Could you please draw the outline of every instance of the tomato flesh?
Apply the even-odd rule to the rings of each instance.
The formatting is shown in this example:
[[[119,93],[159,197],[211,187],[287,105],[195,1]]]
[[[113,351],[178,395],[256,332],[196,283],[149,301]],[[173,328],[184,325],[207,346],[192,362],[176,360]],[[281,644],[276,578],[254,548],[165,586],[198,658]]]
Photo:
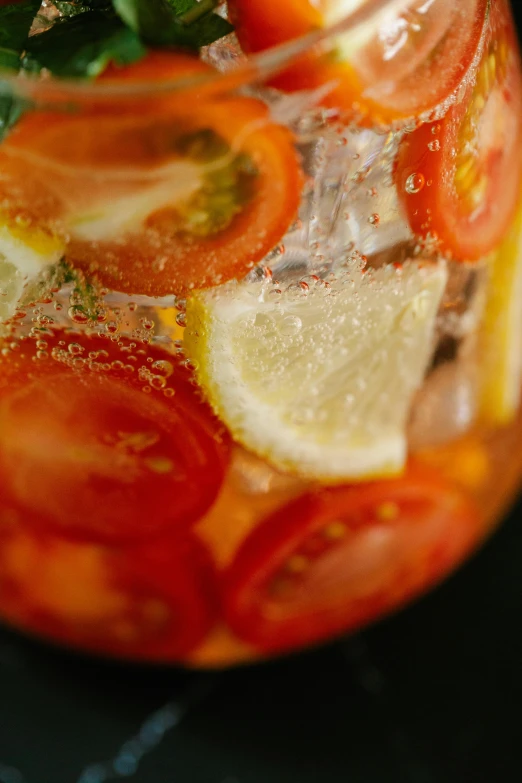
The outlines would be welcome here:
[[[338,35],[331,40],[331,50],[326,54],[305,56],[273,79],[272,85],[288,91],[311,89],[330,83],[332,88],[322,103],[349,113],[369,124],[408,118],[433,109],[456,89],[473,61],[487,16],[488,0],[467,0],[457,3],[452,0],[436,0],[428,4],[422,0],[412,0],[366,24],[354,35]],[[340,22],[355,7],[340,0],[295,0],[282,4],[277,0],[231,0],[229,7],[241,45],[249,52],[256,52]]]
[[[303,178],[289,131],[271,122],[267,107],[258,100],[236,97],[217,101],[181,99],[173,90],[173,96],[147,106],[128,104],[98,105],[71,116],[54,112],[33,112],[24,116],[3,144],[0,155],[3,178],[0,190],[10,217],[52,229],[67,240],[66,256],[70,263],[96,275],[103,285],[126,293],[159,296],[212,286],[233,278],[241,278],[279,242],[297,214]],[[111,68],[104,76],[106,84],[140,84],[158,74],[156,80],[211,73],[212,69],[186,54],[154,53],[149,59],[124,69]]]
[[[492,5],[490,24],[476,78],[470,82],[461,102],[451,106],[443,119],[422,126],[403,139],[396,164],[396,180],[398,189],[412,229],[420,237],[433,240],[444,251],[458,260],[476,260],[492,251],[503,237],[514,216],[517,204],[522,173],[522,94],[519,59],[510,12],[504,0],[500,0]]]
[[[148,363],[123,339],[117,345],[99,337],[58,332],[45,338],[47,358],[37,358],[36,342],[28,340],[0,362],[0,474],[2,499],[34,514],[42,524],[70,536],[91,540],[122,542],[157,535],[160,530],[185,529],[202,516],[214,501],[222,482],[228,459],[228,444],[210,411],[199,401],[171,355],[157,348],[147,348]]]
[[[261,524],[242,545],[224,577],[223,596],[226,618],[236,635],[266,652],[287,650],[319,641],[363,625],[399,605],[437,581],[461,560],[480,534],[478,513],[459,491],[426,469],[412,465],[404,478],[371,484],[323,489],[303,496],[280,509]]]
[[[44,530],[45,524],[22,511],[4,506],[0,512],[0,606],[3,616],[12,623],[28,631],[72,646],[105,654],[137,659],[173,661],[184,657],[203,640],[215,621],[215,577],[213,565],[204,547],[188,535],[184,537],[166,536],[155,541],[115,549],[84,542],[69,541]]]

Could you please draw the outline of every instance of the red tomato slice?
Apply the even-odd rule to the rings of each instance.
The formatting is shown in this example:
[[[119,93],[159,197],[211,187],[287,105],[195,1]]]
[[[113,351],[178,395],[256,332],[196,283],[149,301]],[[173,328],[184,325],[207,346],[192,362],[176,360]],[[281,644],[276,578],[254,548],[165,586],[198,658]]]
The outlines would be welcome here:
[[[438,240],[442,250],[460,260],[475,260],[492,251],[502,238],[514,216],[519,196],[522,172],[522,97],[520,65],[512,20],[506,2],[498,0],[492,4],[489,29],[475,80],[468,85],[462,101],[452,106],[442,120],[424,125],[403,139],[396,165],[396,183],[413,231],[424,238]]]
[[[220,489],[227,463],[228,446],[216,421],[183,376],[173,356],[160,349],[148,347],[145,358],[124,339],[115,344],[109,340],[72,333],[59,332],[45,336],[47,358],[36,358],[38,347],[32,339],[22,342],[19,349],[0,360],[0,497],[35,515],[43,525],[67,535],[92,540],[119,542],[149,537],[161,531],[188,527],[208,510]]]
[[[303,496],[280,509],[261,524],[242,545],[225,575],[223,588],[225,615],[233,631],[241,638],[268,652],[281,651],[324,640],[342,632],[356,629],[399,605],[437,581],[461,560],[480,534],[479,516],[469,502],[454,488],[431,471],[413,465],[404,478],[363,485],[323,489]]]
[[[202,641],[212,626],[216,616],[215,596],[216,592],[214,568],[205,548],[190,536],[182,538],[169,536],[138,545],[115,549],[82,542],[69,541],[43,530],[46,522],[4,506],[0,512],[0,614],[11,623],[33,633],[83,649],[135,659],[172,661],[182,658]]]
[[[215,102],[183,99],[174,91],[172,97],[146,107],[140,97],[137,104],[126,102],[103,109],[101,104],[74,116],[43,111],[25,114],[0,149],[0,162],[3,176],[0,192],[10,216],[52,229],[68,241],[67,258],[71,263],[97,275],[103,285],[126,293],[160,296],[213,285],[243,276],[277,244],[297,215],[303,179],[289,131],[271,122],[267,107],[258,100],[237,97]],[[122,70],[110,69],[105,76],[106,82],[138,84],[157,75],[162,78],[212,72],[208,67],[188,55],[162,53]]]
[[[406,0],[400,8],[390,9],[384,17],[368,22],[352,39],[334,38],[328,54],[306,56],[270,81],[275,86],[288,91],[311,89],[331,83],[333,88],[323,102],[327,105],[354,114],[370,123],[380,122],[385,123],[418,115],[434,108],[457,88],[474,58],[487,14],[488,0],[430,0]],[[351,8],[341,0],[290,0],[284,4],[276,0],[229,0],[229,9],[240,41],[246,52],[257,52],[341,21]]]

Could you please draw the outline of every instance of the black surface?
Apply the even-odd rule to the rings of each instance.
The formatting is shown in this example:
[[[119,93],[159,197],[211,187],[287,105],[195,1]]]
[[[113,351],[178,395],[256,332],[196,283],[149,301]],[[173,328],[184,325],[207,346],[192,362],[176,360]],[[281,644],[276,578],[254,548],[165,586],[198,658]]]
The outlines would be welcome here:
[[[505,783],[522,780],[522,500],[489,544],[443,586],[412,607],[363,634],[315,652],[271,664],[211,675],[169,670],[151,670],[99,663],[53,650],[0,629],[0,783],[99,783],[128,780],[132,783]]]

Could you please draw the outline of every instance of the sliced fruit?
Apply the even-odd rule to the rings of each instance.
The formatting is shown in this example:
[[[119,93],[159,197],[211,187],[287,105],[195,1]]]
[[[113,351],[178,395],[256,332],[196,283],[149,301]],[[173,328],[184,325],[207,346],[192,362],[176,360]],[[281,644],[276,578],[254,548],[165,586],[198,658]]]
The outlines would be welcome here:
[[[460,561],[476,541],[480,531],[479,514],[460,492],[440,478],[435,471],[412,465],[404,478],[372,484],[321,489],[305,495],[285,506],[264,521],[243,544],[223,578],[223,599],[225,616],[232,630],[241,638],[267,652],[282,651],[328,639],[332,635],[355,629],[399,606],[440,579]]]
[[[174,357],[160,349],[147,347],[146,359],[135,343],[120,339],[117,345],[99,337],[56,331],[22,343],[0,360],[0,468],[1,496],[45,526],[68,536],[95,541],[122,542],[148,538],[162,531],[184,529],[199,519],[212,504],[222,483],[228,457],[228,445],[221,428],[176,365]]]
[[[519,195],[522,172],[522,95],[520,65],[512,19],[504,0],[492,4],[489,28],[475,79],[470,81],[461,101],[450,108],[443,119],[422,126],[404,137],[397,160],[396,173],[397,186],[413,231],[422,237],[438,240],[441,248],[456,259],[475,260],[489,253],[501,240],[514,216]]]
[[[478,513],[461,493],[438,477],[434,471],[412,466],[404,478],[372,484],[324,489],[305,495],[280,509],[255,530],[245,542],[223,578],[223,597],[225,616],[232,630],[241,638],[268,652],[289,650],[295,647],[325,640],[335,634],[355,629],[397,607],[438,581],[462,559],[475,542],[479,533]]]
[[[331,39],[328,54],[308,55],[270,81],[273,85],[287,91],[310,89],[330,83],[333,87],[324,101],[327,105],[361,116],[371,122],[385,122],[415,116],[434,108],[455,91],[473,61],[487,17],[488,0],[466,0],[456,3],[451,0],[406,0],[402,3],[389,4],[361,25]],[[363,6],[365,0],[291,0],[283,4],[276,0],[230,0],[228,6],[239,39],[246,52],[257,52],[317,30],[329,28]]]
[[[431,354],[434,322],[447,277],[445,266],[409,263],[400,269],[385,266],[378,270],[342,269],[327,282],[311,277],[282,291],[273,281],[233,284],[194,296],[187,304],[186,352],[198,365],[198,377],[212,405],[237,440],[278,467],[310,477],[331,481],[395,474],[403,468],[406,452],[405,426],[412,397],[421,382]]]
[[[516,218],[506,237],[498,249],[490,258],[488,292],[484,318],[481,326],[480,341],[480,357],[482,376],[480,411],[483,420],[494,425],[504,425],[514,419],[521,400],[522,382],[522,208]]]
[[[49,231],[20,219],[16,221],[0,211],[0,323],[5,322],[15,314],[17,306],[36,297],[39,285],[44,282],[46,274],[58,263],[64,254],[65,244]]]
[[[216,615],[215,598],[216,590],[214,570],[208,554],[201,544],[189,537],[181,539],[169,536],[156,541],[119,549],[106,548],[88,543],[66,541],[42,529],[42,524],[20,511],[4,506],[0,512],[0,611],[7,620],[31,632],[78,647],[106,654],[153,660],[175,660],[184,656],[202,641],[212,626]]]
[[[297,214],[303,180],[290,132],[271,122],[267,107],[258,100],[236,97],[216,102],[171,99],[145,110],[125,104],[119,112],[115,106],[91,108],[75,115],[36,111],[25,115],[2,146],[0,165],[5,160],[6,192],[11,181],[17,182],[17,194],[4,193],[13,215],[29,211],[43,225],[56,225],[68,239],[67,258],[70,263],[96,275],[104,286],[127,293],[160,296],[213,285],[243,276],[277,244]],[[108,77],[117,83],[138,84],[157,70],[164,75],[167,66],[158,64],[158,55],[152,56],[152,65],[146,61],[122,70],[112,69]],[[171,53],[162,55],[170,61],[170,78],[213,71],[190,56]],[[54,197],[32,211],[33,194],[49,192]]]

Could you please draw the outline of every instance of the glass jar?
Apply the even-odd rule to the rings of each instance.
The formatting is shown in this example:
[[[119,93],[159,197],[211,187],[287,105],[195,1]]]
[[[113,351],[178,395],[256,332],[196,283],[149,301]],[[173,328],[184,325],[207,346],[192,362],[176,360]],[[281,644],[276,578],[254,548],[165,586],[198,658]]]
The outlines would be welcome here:
[[[71,647],[123,658],[213,667],[260,659],[353,632],[429,589],[459,564],[499,522],[522,474],[522,346],[521,73],[514,26],[505,0],[315,2],[234,0],[227,9],[236,31],[195,53],[156,47],[124,66],[106,62],[94,81],[59,79],[45,71],[2,76],[4,135],[0,148],[0,616],[13,627]],[[56,5],[44,2],[45,18],[31,31],[39,49],[62,21]]]

